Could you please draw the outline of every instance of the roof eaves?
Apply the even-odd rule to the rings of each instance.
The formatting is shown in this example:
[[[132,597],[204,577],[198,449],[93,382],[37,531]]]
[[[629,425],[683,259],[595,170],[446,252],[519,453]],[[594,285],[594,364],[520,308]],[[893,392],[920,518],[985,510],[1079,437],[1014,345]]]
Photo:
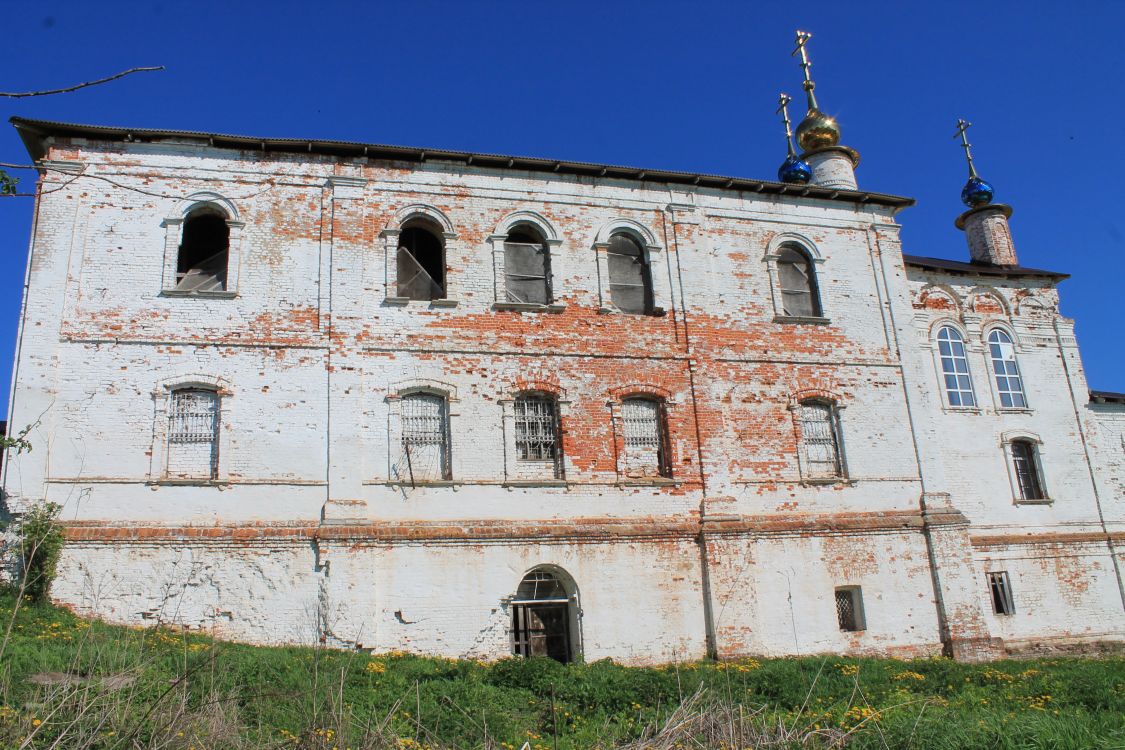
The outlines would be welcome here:
[[[906,265],[947,272],[974,275],[999,276],[1012,278],[1031,277],[1040,277],[1061,280],[1070,278],[1070,274],[1020,266],[1007,266],[983,264],[904,254],[903,259]]]

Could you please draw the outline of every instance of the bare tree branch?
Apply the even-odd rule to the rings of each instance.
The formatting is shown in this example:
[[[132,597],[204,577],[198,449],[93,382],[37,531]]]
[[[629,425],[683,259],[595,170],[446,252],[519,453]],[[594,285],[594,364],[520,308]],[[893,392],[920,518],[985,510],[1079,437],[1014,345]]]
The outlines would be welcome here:
[[[49,95],[72,92],[83,88],[101,84],[118,79],[133,73],[153,71],[161,71],[166,68],[162,65],[151,67],[136,67],[102,79],[86,82],[60,89],[16,93],[10,92],[0,92],[0,97],[11,98],[22,98]]]

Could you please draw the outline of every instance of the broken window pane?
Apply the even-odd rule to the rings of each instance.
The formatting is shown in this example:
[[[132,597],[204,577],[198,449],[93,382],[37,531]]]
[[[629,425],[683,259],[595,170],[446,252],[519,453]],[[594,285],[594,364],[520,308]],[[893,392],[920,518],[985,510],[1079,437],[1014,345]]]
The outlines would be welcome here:
[[[653,299],[650,273],[643,249],[631,236],[624,234],[616,234],[611,237],[607,251],[610,297],[614,306],[622,312],[634,314],[650,314],[653,309]]]
[[[626,476],[638,477],[670,476],[670,465],[667,459],[667,451],[662,404],[657,400],[646,398],[627,398],[622,403],[622,415],[624,435]]]
[[[1014,605],[1008,573],[1004,571],[992,572],[987,574],[990,592],[993,604],[994,612],[1001,615],[1014,615]]]
[[[225,217],[209,209],[201,209],[188,216],[183,225],[182,239],[177,260],[176,289],[186,291],[222,291],[226,289],[229,248],[229,229]]]
[[[397,296],[415,300],[432,300],[445,298],[445,264],[443,243],[435,233],[426,227],[411,226],[402,230],[399,237],[399,245],[397,253]]]
[[[414,393],[403,397],[401,402],[402,412],[401,456],[395,465],[400,480],[413,484],[419,481],[447,480],[451,478],[449,454],[449,434],[447,402],[445,398],[436,394]]]
[[[213,479],[217,477],[218,457],[219,395],[214,391],[199,389],[183,389],[172,392],[169,406],[167,475],[176,478]]]
[[[549,277],[549,254],[546,246],[540,243],[509,241],[504,244],[505,254],[505,274],[507,301],[519,303],[549,304],[551,300]]]
[[[781,252],[777,264],[782,297],[783,311],[785,315],[797,317],[819,317],[821,313],[811,262],[805,254],[793,248],[785,247]]]
[[[838,438],[832,406],[824,402],[812,401],[800,403],[800,416],[802,432],[802,439],[808,474],[812,477],[836,477],[841,475]]]
[[[1014,471],[1016,476],[1020,500],[1038,500],[1046,498],[1039,479],[1036,450],[1034,444],[1027,440],[1016,440],[1011,443],[1011,449]]]

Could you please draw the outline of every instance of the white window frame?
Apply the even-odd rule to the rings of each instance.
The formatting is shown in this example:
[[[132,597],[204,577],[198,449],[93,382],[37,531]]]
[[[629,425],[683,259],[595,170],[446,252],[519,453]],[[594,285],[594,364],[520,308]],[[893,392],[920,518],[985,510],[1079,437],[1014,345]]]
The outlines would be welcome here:
[[[803,235],[790,232],[786,232],[773,236],[763,257],[770,283],[771,298],[774,306],[774,322],[789,323],[828,324],[830,320],[826,313],[828,306],[824,286],[821,282],[824,277],[824,266],[825,260],[814,242]],[[792,316],[785,313],[784,299],[778,262],[785,247],[790,247],[802,252],[807,258],[814,277],[811,280],[818,307],[820,312],[820,316]]]
[[[533,211],[517,211],[506,216],[487,239],[490,247],[493,261],[494,283],[494,297],[493,308],[500,310],[561,313],[566,309],[566,304],[559,301],[561,291],[557,283],[561,276],[561,252],[562,241],[552,224],[539,214]],[[545,304],[512,302],[508,300],[507,293],[505,258],[505,244],[512,231],[522,225],[527,225],[535,228],[543,238],[549,258],[551,303]]]
[[[646,227],[638,222],[628,219],[616,219],[603,225],[598,231],[594,245],[596,263],[598,275],[599,314],[629,314],[638,317],[658,317],[666,314],[665,306],[672,298],[663,273],[662,247],[656,242],[655,235]],[[610,291],[610,284],[608,250],[611,238],[617,234],[628,234],[640,245],[647,266],[653,301],[652,311],[648,314],[636,314],[624,313],[613,304]]]
[[[945,321],[935,324],[933,338],[933,347],[938,384],[942,395],[942,403],[944,408],[961,411],[979,411],[980,407],[979,400],[975,391],[970,358],[969,338],[961,327],[950,322]],[[960,359],[964,360],[966,371],[963,375],[968,380],[969,388],[968,392],[973,400],[972,404],[951,404],[950,391],[946,383],[945,358],[941,351],[941,335],[947,328],[958,335],[963,353]],[[950,346],[950,359],[953,364],[954,370],[953,375],[957,378],[956,367],[956,357],[953,353],[953,345],[951,341]],[[957,394],[965,393],[958,382]]]
[[[1030,411],[1030,405],[1027,395],[1027,389],[1019,363],[1017,339],[1009,329],[998,326],[993,326],[985,331],[982,338],[986,353],[987,365],[996,406],[998,411],[1012,412],[1023,412]],[[992,337],[997,334],[1002,335],[1008,339],[1008,344],[1011,349],[1011,359],[1001,361],[1010,362],[1015,369],[1015,375],[1006,374],[1002,376],[995,372],[996,360],[992,352]],[[1024,406],[1003,406],[1003,395],[1017,392],[1000,388],[999,377],[1016,378],[1020,386],[1019,394],[1024,402]]]
[[[191,195],[178,203],[174,211],[162,221],[161,225],[165,232],[165,241],[160,296],[171,297],[190,297],[220,299],[230,299],[238,296],[238,286],[244,224],[240,219],[234,203],[216,192],[200,192]],[[212,211],[224,217],[229,230],[226,286],[225,290],[203,291],[177,289],[177,276],[180,246],[182,242],[183,226],[188,216],[201,209]]]
[[[424,204],[412,204],[399,210],[393,220],[380,234],[383,241],[384,269],[384,304],[395,306],[415,305],[436,308],[454,308],[460,303],[456,295],[456,274],[452,273],[450,259],[458,255],[460,250],[458,236],[450,219],[439,208]],[[443,245],[445,297],[441,299],[417,300],[398,296],[397,257],[400,236],[406,225],[415,220],[422,220],[437,228],[437,234]]]
[[[1015,430],[1006,432],[1001,435],[1001,444],[1003,455],[1009,478],[1014,505],[1045,505],[1053,503],[1044,467],[1047,452],[1039,435],[1025,430]],[[1015,457],[1012,446],[1015,441],[1024,441],[1031,444],[1033,466],[1043,497],[1036,499],[1024,498],[1015,465]]]

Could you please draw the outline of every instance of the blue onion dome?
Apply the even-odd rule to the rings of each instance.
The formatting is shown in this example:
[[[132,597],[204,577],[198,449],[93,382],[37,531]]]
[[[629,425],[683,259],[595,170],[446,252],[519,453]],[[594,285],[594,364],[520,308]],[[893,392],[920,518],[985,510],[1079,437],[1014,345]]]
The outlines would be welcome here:
[[[807,163],[801,160],[794,154],[790,154],[778,169],[778,177],[781,182],[793,184],[806,184],[811,180],[812,174],[811,169]]]
[[[806,152],[838,145],[840,138],[840,129],[834,118],[817,109],[810,109],[804,119],[798,126],[795,134],[798,145]]]
[[[961,195],[961,199],[964,204],[970,208],[974,208],[985,205],[991,202],[994,194],[993,185],[975,175],[969,178],[962,191]]]

